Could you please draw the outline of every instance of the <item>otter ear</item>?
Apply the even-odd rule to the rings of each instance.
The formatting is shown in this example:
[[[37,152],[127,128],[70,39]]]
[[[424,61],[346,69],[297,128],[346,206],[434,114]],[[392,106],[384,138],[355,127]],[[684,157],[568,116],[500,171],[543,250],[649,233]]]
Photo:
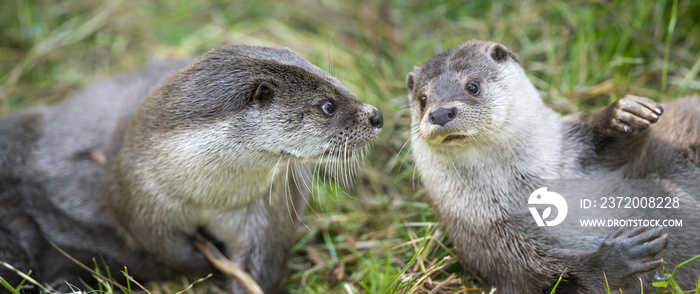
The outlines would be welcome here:
[[[412,72],[408,74],[406,79],[406,83],[409,90],[410,91],[414,90],[413,89],[414,83],[414,76],[413,72]]]
[[[491,46],[490,51],[490,55],[492,59],[499,63],[506,62],[509,57],[519,63],[518,57],[512,52],[504,46],[500,44],[495,44]]]
[[[253,101],[255,101],[261,104],[265,104],[267,103],[273,98],[274,94],[275,86],[272,84],[268,82],[263,81],[258,85],[256,90],[254,94],[253,95]]]

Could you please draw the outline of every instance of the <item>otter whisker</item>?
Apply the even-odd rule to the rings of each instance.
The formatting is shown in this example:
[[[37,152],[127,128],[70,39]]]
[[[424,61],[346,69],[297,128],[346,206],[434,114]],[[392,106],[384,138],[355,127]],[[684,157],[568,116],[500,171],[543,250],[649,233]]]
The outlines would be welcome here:
[[[358,156],[362,156],[357,154],[360,153],[362,148],[357,148],[359,149],[352,150],[350,156],[348,160],[348,167],[352,183],[356,182],[358,175],[359,167],[358,160]]]
[[[418,133],[417,127],[415,127],[411,137],[408,139],[411,140],[411,144],[414,145],[416,140],[420,140],[420,136]],[[417,168],[415,164],[414,163],[412,170],[412,188],[415,190],[417,186],[416,183],[416,174]]]
[[[308,170],[305,166],[301,166],[297,164],[293,164],[292,169],[292,178],[295,186],[299,188],[303,186],[311,195],[312,193],[312,188],[308,185],[311,183],[305,179],[309,179]],[[315,214],[316,212],[305,197],[300,198],[305,202],[306,206],[310,208]],[[297,178],[297,174],[301,178],[299,181]],[[302,185],[299,184],[300,181]]]
[[[408,147],[409,144],[419,136],[419,134],[415,133],[411,133],[397,153],[392,157],[391,162],[395,162],[398,158],[398,157],[402,155],[404,150]],[[399,165],[397,169],[404,167],[405,162],[408,156],[408,154],[404,154]]]
[[[360,160],[361,160],[363,147],[353,151],[352,158],[352,165],[353,179],[355,182],[361,169]]]
[[[312,173],[312,177],[311,179],[312,183],[316,182],[316,180],[320,177],[321,161],[319,160],[317,160],[314,165],[314,167]],[[321,194],[320,193],[320,189],[317,184],[315,187],[317,193],[313,193],[313,190],[312,193],[312,198],[316,199],[315,198],[314,194]],[[318,201],[319,199],[320,202],[320,195],[318,195],[319,197]]]
[[[334,162],[335,169],[334,172],[334,176],[336,179],[336,183],[337,183],[335,191],[336,195],[336,199],[338,199],[338,192],[342,189],[337,189],[338,186],[343,187],[341,170],[342,172],[341,162],[341,158],[342,154],[339,152],[335,153]]]
[[[335,170],[336,156],[334,152],[330,152],[332,153],[328,155],[328,160],[329,164],[325,175],[329,185],[332,184],[333,180],[335,176]],[[326,184],[325,181],[324,184]]]
[[[290,219],[293,221],[293,217],[292,217],[290,209],[288,195],[289,197],[289,184],[288,180],[289,176],[289,163],[290,159],[288,157],[288,161],[285,170],[285,177],[283,190],[284,190],[286,206],[289,214]]]
[[[338,194],[340,192],[342,192],[342,189],[338,189],[338,187],[345,187],[344,184],[344,178],[342,172],[343,171],[342,164],[343,161],[342,156],[343,156],[341,152],[339,150],[336,155],[334,161],[335,159],[335,171],[336,183],[337,183],[335,191],[336,197],[336,199],[339,199]]]
[[[355,171],[355,164],[354,166],[355,160],[355,154],[356,150],[351,149],[346,157],[345,162],[345,167],[346,171],[349,181],[349,185],[351,185],[355,182],[356,178]]]
[[[362,156],[362,150],[365,148],[363,147],[358,150],[354,150],[352,155],[353,165],[353,179],[356,180],[360,171],[361,167],[360,162]]]
[[[321,187],[320,183],[322,182],[325,187],[328,183],[328,175],[330,167],[331,152],[327,152],[322,154],[320,158],[316,161],[315,170],[315,176],[319,184],[315,187],[318,194],[320,201]]]
[[[278,160],[271,171],[271,176],[269,194],[269,205],[272,205],[272,195],[274,180],[277,168],[278,167],[280,162],[284,156],[280,156]]]
[[[345,138],[345,141],[343,151],[343,156],[344,160],[341,163],[341,171],[343,175],[344,179],[343,180],[345,188],[348,188],[350,184],[349,185],[350,180],[348,172],[349,172],[348,167],[345,161],[348,157],[348,149],[347,151],[348,145],[348,138]]]
[[[338,178],[338,185],[342,187],[346,187],[345,183],[345,179],[343,163],[344,161],[343,157],[342,148],[338,153],[336,157],[337,162],[336,165],[337,170],[336,171],[336,175]]]
[[[323,156],[323,167],[324,171],[323,176],[323,185],[326,186],[327,184],[328,176],[328,172],[330,165],[330,158],[332,154],[331,153],[327,153],[327,154]]]
[[[311,182],[311,176],[308,169],[304,166],[296,166],[296,170],[300,171],[298,172],[299,176],[301,177],[301,181],[304,185],[311,195],[313,195],[313,182]],[[305,203],[307,208],[311,209],[313,213],[317,214],[317,212],[306,198],[307,197],[302,197]],[[313,197],[312,200],[313,202]]]
[[[358,164],[358,168],[361,168],[361,165],[365,163],[366,157],[366,153],[370,152],[369,151],[369,146],[366,146],[359,150]]]
[[[343,151],[342,147],[340,148],[339,148],[337,153],[335,157],[335,171],[334,176],[338,186],[343,187],[345,187],[344,183],[345,179],[344,179],[342,163]],[[343,146],[342,143],[341,146]]]
[[[305,226],[309,231],[310,229],[305,223],[299,215],[294,203],[294,200],[290,196],[291,192],[289,189],[289,175],[291,163],[290,164],[291,158],[288,158],[288,159],[285,178],[285,201],[287,204],[287,209],[291,220],[293,221],[293,217],[292,217],[289,205],[290,205],[291,202],[292,209],[294,212],[294,214],[301,224]],[[294,177],[293,172],[292,170],[292,177]]]
[[[309,172],[307,168],[303,166],[296,164],[294,166],[294,170],[296,170],[298,174],[302,177],[301,183],[302,183],[304,188],[311,194],[313,193],[312,186],[311,188],[310,184],[312,182],[304,180],[304,176],[310,179],[311,180],[312,179],[308,173]],[[295,178],[293,173],[293,178],[298,187],[299,186],[296,177]]]
[[[344,164],[346,171],[348,179],[348,189],[355,181],[354,172],[353,159],[354,161],[353,155],[354,157],[354,150],[351,148],[345,158],[345,162]]]
[[[366,160],[367,155],[371,150],[372,146],[367,146],[367,147],[363,149],[363,158],[362,156],[363,162]]]

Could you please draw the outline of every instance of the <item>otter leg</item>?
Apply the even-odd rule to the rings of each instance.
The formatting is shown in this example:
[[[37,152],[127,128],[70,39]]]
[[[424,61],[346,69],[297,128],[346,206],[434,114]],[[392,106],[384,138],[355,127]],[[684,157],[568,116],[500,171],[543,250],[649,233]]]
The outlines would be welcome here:
[[[578,114],[569,118],[590,138],[595,153],[602,164],[612,169],[620,167],[633,158],[637,158],[647,144],[650,132],[646,131],[652,124],[656,123],[663,112],[663,108],[659,104],[648,98],[628,95],[612,103],[610,106],[598,110],[590,114]]]
[[[265,221],[249,222],[248,231],[247,249],[241,261],[241,267],[255,280],[265,293],[278,293],[286,275],[287,263],[290,251],[296,240],[296,221],[288,213],[285,205],[279,202],[270,204],[267,199],[261,199],[258,203],[264,212],[250,218],[250,220],[262,217]],[[244,293],[239,282],[233,281],[233,293]]]
[[[580,290],[586,288],[586,292],[605,293],[607,283],[609,289],[613,291],[625,285],[626,279],[633,275],[650,271],[661,265],[662,260],[654,257],[667,246],[667,234],[662,234],[662,228],[650,229],[642,227],[633,229],[622,228],[613,233],[606,238],[595,252],[573,256],[569,256],[570,271],[569,275],[562,284],[563,293],[568,293],[568,288]]]
[[[306,209],[306,200],[310,194],[307,188],[311,186],[308,170],[306,166],[293,166],[285,181],[283,177],[277,178],[273,186],[272,194],[257,200],[253,203],[245,220],[247,230],[247,248],[241,260],[241,266],[255,280],[265,293],[275,293],[279,292],[286,273],[288,257],[293,246],[297,239],[297,228]],[[241,288],[235,281],[233,285],[234,293],[242,293]],[[241,250],[234,247],[229,249],[229,253]]]
[[[622,98],[614,102],[609,106],[598,110],[591,114],[583,117],[583,122],[587,124],[597,131],[608,136],[617,136],[642,131],[648,128],[652,124],[658,121],[663,112],[663,108],[657,103],[649,98],[630,95],[627,95]]]

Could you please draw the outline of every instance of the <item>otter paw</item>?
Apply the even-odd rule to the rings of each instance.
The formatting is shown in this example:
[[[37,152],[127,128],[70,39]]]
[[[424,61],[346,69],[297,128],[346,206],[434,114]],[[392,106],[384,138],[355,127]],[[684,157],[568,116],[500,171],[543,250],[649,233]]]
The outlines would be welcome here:
[[[661,265],[662,259],[653,258],[667,246],[667,234],[662,234],[662,228],[648,229],[644,227],[639,228],[631,229],[621,228],[606,238],[600,246],[598,252],[601,258],[603,269],[606,273],[609,279],[624,279],[629,276],[638,273],[650,271]]]
[[[610,124],[612,128],[624,133],[630,133],[647,129],[651,124],[656,122],[663,112],[663,108],[657,103],[649,98],[630,95],[626,95],[609,106]]]

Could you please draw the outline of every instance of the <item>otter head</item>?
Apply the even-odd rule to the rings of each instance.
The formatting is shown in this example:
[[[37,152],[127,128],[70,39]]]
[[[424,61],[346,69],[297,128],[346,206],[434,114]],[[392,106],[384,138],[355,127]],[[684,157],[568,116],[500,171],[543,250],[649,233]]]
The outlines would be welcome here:
[[[508,136],[507,128],[519,106],[533,102],[531,97],[540,98],[522,70],[517,56],[501,44],[479,41],[470,41],[455,48],[442,52],[415,68],[407,77],[407,82],[412,121],[412,132],[415,140],[419,137],[434,148],[448,147],[458,145],[484,146],[499,136]]]
[[[226,195],[242,192],[241,184],[255,190],[246,194],[255,195],[268,186],[248,180],[245,176],[271,180],[269,174],[279,163],[315,161],[329,162],[351,157],[379,135],[382,127],[382,115],[377,109],[357,99],[336,79],[291,51],[247,46],[232,46],[216,49],[206,54],[175,74],[142,102],[130,123],[114,169],[128,172],[134,187],[195,198],[228,199]]]
[[[193,162],[204,162],[210,165],[227,164],[237,160],[236,166],[247,163],[254,165],[273,165],[281,159],[309,160],[322,159],[329,155],[349,157],[356,148],[364,146],[377,137],[382,127],[382,114],[374,107],[359,100],[336,79],[291,51],[249,46],[231,46],[213,50],[179,72],[145,100],[128,130],[138,137],[145,150],[154,150],[161,156],[175,160],[179,158],[191,166]],[[190,156],[198,156],[197,160],[191,160]]]

